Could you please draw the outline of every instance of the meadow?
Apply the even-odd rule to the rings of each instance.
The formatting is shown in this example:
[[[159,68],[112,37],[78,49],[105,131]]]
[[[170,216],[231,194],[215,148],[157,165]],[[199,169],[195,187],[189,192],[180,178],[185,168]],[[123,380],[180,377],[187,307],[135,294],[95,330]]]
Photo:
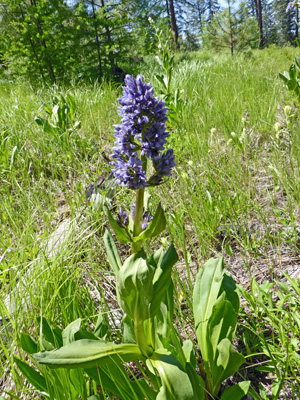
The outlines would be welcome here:
[[[176,164],[172,175],[164,185],[149,189],[151,210],[161,201],[165,209],[167,228],[159,239],[164,247],[173,242],[180,259],[173,268],[175,325],[182,339],[190,338],[198,349],[193,331],[192,293],[198,271],[209,258],[223,255],[226,269],[238,285],[241,301],[234,346],[247,359],[238,372],[224,382],[221,391],[237,382],[250,381],[251,392],[247,398],[262,399],[300,399],[300,282],[299,263],[300,229],[299,205],[300,197],[300,135],[298,99],[285,88],[277,74],[288,69],[299,49],[286,47],[242,53],[234,57],[206,52],[175,56],[172,87],[181,93],[180,119],[167,125],[170,133],[168,147],[174,149]],[[109,188],[111,166],[109,161],[114,141],[114,124],[119,123],[117,98],[122,94],[121,83],[75,83],[68,88],[34,86],[25,81],[2,77],[0,88],[0,203],[1,227],[0,250],[0,398],[9,399],[83,399],[88,398],[115,399],[112,394],[101,392],[101,386],[86,377],[84,382],[70,372],[39,367],[49,392],[37,388],[27,379],[25,365],[36,366],[24,348],[24,338],[33,337],[42,348],[51,349],[49,335],[41,335],[41,326],[49,323],[62,328],[81,317],[81,326],[92,333],[100,311],[106,325],[111,325],[110,335],[116,343],[121,339],[120,322],[122,315],[116,296],[115,279],[107,259],[102,237],[108,225],[107,217],[96,197],[90,195],[97,185],[101,196],[109,198],[117,209],[134,201],[132,191],[116,186]],[[122,67],[127,72],[142,75],[153,84],[157,96],[161,91],[161,83],[154,77],[161,69],[154,58],[145,58],[142,62]],[[59,105],[69,104],[69,120],[61,123],[59,130],[45,128],[40,122],[51,117],[53,100]],[[123,259],[129,255],[129,246],[117,244]],[[153,239],[145,247],[150,251],[155,247]]]

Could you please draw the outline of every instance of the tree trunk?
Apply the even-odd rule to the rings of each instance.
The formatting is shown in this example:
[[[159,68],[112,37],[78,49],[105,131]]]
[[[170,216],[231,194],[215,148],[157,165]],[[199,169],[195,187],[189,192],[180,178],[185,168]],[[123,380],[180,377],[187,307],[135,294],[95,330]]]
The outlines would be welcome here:
[[[173,0],[169,0],[169,8],[171,17],[171,21],[172,29],[174,33],[174,39],[175,47],[175,51],[177,51],[178,47],[178,32],[176,20],[175,11]]]
[[[299,37],[298,33],[300,32],[298,32],[299,16],[299,8],[297,3],[296,6],[296,24],[295,37],[297,38]]]
[[[106,22],[105,28],[106,32],[107,41],[109,48],[109,59],[111,67],[111,71],[113,74],[114,68],[114,63],[115,65],[114,59],[114,55],[112,51],[110,50],[111,46],[111,33],[109,27],[108,19],[105,11],[104,14],[104,15]],[[100,0],[101,6],[101,8],[104,8],[105,6],[104,0]]]
[[[43,38],[41,42],[45,50],[46,59],[50,70],[50,75],[51,75],[54,82],[56,82],[56,78],[51,60],[51,59],[49,56],[45,39]],[[42,38],[43,36],[43,30],[41,20],[38,18],[37,17],[38,29],[41,36]],[[30,4],[36,8],[37,8],[36,1],[34,0],[30,0]]]
[[[256,0],[257,8],[257,17],[259,32],[259,41],[258,46],[260,49],[263,48],[263,32],[262,15],[262,11],[261,0]]]
[[[92,9],[93,13],[94,25],[96,40],[97,49],[98,59],[99,73],[101,77],[102,75],[102,65],[101,61],[100,46],[98,34],[97,24],[95,11],[94,0],[92,0]]]
[[[44,83],[46,83],[46,80],[43,71],[37,52],[36,52],[34,44],[29,31],[28,29],[28,37],[33,53],[38,65],[42,78]],[[23,20],[24,21],[25,21],[25,17],[21,5],[19,5],[19,6]]]
[[[229,42],[231,54],[231,56],[233,56],[234,48],[234,42],[233,38],[234,34],[233,29],[232,17],[231,10],[231,5],[229,0],[228,3],[228,12],[230,29],[229,34]]]

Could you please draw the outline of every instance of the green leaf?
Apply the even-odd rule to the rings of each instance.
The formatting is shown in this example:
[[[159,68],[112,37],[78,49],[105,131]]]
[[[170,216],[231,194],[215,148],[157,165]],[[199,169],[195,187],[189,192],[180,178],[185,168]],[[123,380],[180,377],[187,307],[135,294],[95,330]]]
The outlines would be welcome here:
[[[227,388],[224,392],[221,397],[221,400],[240,400],[243,396],[247,395],[250,385],[251,382],[249,381],[243,381],[231,387]]]
[[[208,339],[212,347],[213,353],[212,357],[210,357],[210,363],[214,362],[217,350],[218,345],[225,337],[232,341],[237,321],[237,314],[234,309],[232,305],[229,301],[225,300],[218,303],[214,309],[210,318],[207,325],[208,333]]]
[[[299,74],[300,64],[300,58],[296,56],[295,55],[295,60],[298,71]]]
[[[14,356],[14,361],[15,361],[18,367],[26,379],[38,390],[42,392],[47,392],[48,391],[46,382],[45,378],[41,375],[34,369],[25,363],[15,357]]]
[[[132,382],[131,385],[135,394],[136,394],[139,399],[143,399],[145,398],[148,400],[155,400],[157,395],[157,391],[156,393],[149,385],[145,378],[142,378]]]
[[[97,365],[104,365],[120,361],[125,362],[134,360],[140,357],[141,353],[138,346],[133,344],[121,344],[117,345],[113,343],[96,340],[83,339],[72,343],[57,350],[49,352],[41,352],[34,355],[33,358],[41,364],[45,364],[52,368],[91,368]]]
[[[195,394],[197,400],[204,400],[205,398],[205,383],[201,377],[197,374],[196,369],[196,358],[195,356],[193,342],[190,340],[185,340],[182,347],[185,356],[186,362],[185,369],[188,375],[193,387],[193,390]]]
[[[159,349],[152,354],[151,358],[147,360],[147,363],[151,363],[153,367],[157,370],[162,382],[162,387],[155,400],[195,400],[195,396],[192,385],[190,381],[189,377],[183,369],[182,366],[172,354],[168,352],[164,349]]]
[[[118,369],[118,365],[110,364],[107,372],[106,367],[99,367],[99,366],[92,368],[85,369],[85,371],[90,378],[92,379],[106,391],[113,394],[119,398],[122,398],[122,393],[119,389],[119,387],[124,388],[124,379],[120,374]],[[112,379],[112,375],[113,373],[116,379]]]
[[[105,337],[108,330],[102,315],[101,311],[99,311],[99,312],[95,328],[94,332],[96,337],[103,339]]]
[[[131,319],[136,320],[143,321],[149,318],[149,306],[153,296],[153,286],[152,282],[154,274],[154,268],[148,263],[146,253],[142,250],[141,252],[135,253],[126,259],[117,276],[117,292],[119,304],[125,312],[125,313],[129,315]]]
[[[116,276],[118,272],[122,265],[122,261],[118,252],[117,247],[111,234],[108,230],[106,230],[103,239],[106,250],[109,263],[113,270],[115,274]]]
[[[65,346],[75,341],[75,333],[79,331],[80,329],[81,324],[81,320],[80,318],[72,322],[63,330],[62,335],[63,342],[63,346]]]
[[[134,343],[136,338],[135,337],[134,327],[133,322],[130,317],[126,314],[125,315],[122,322],[123,326],[123,339],[124,343]]]
[[[29,335],[24,333],[21,333],[21,346],[23,350],[30,354],[36,353],[38,350],[37,346],[37,342]]]
[[[284,73],[279,73],[279,77],[287,84],[289,81],[290,80],[288,74],[286,70]]]
[[[70,380],[73,386],[77,392],[83,398],[85,398],[85,379],[83,375],[83,370],[81,369],[72,369],[70,372]]]
[[[207,327],[208,321],[212,313],[213,308],[218,297],[222,283],[224,273],[223,258],[217,259],[210,259],[199,271],[194,289],[193,300],[193,310],[197,337],[204,362],[208,361],[207,336]]]
[[[238,313],[240,305],[240,301],[239,296],[237,292],[237,287],[235,282],[232,277],[226,274],[224,274],[222,282],[221,292],[222,290],[225,295],[225,299],[231,302],[232,305],[236,313]]]
[[[139,235],[135,237],[133,237],[133,241],[136,242],[140,241],[144,241],[147,239],[152,238],[159,235],[165,228],[166,226],[166,220],[162,206],[159,204],[155,214],[152,220],[149,224],[147,228]]]
[[[62,331],[63,331],[60,327],[56,326],[54,327],[50,326],[50,325],[46,318],[42,317],[42,318],[38,317],[37,319],[40,326],[41,334],[44,335],[46,340],[54,346],[59,347],[63,346],[62,335]]]
[[[104,207],[105,214],[106,214],[108,218],[112,228],[117,238],[120,243],[125,244],[131,242],[132,242],[131,236],[130,235],[126,229],[121,227],[113,217],[107,205],[106,204],[102,207]]]
[[[39,117],[35,117],[35,121],[38,125],[42,127],[45,132],[55,137],[57,136],[58,132],[56,127],[51,124],[45,119]]]
[[[216,396],[220,388],[222,382],[233,374],[238,371],[239,367],[245,362],[244,356],[238,353],[234,348],[229,340],[230,339],[225,338],[218,344],[217,349],[218,354],[217,357],[216,364],[211,365],[213,382],[211,386],[211,392],[213,396]]]
[[[171,244],[167,252],[163,256],[161,260],[158,264],[154,274],[153,283],[153,297],[150,308],[150,316],[153,317],[158,313],[160,309],[160,305],[171,282],[171,276],[172,268],[178,260],[178,256],[173,244]]]
[[[164,81],[163,76],[161,76],[157,74],[155,74],[156,79],[162,84],[165,90],[167,90],[167,87]]]

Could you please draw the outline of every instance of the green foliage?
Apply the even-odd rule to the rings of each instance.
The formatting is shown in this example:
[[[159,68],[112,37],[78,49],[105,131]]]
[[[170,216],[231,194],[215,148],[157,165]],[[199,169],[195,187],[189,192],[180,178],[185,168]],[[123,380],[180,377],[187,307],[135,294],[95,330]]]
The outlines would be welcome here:
[[[174,86],[184,89],[186,104],[182,110],[181,125],[170,138],[177,157],[177,167],[173,179],[152,194],[153,202],[163,201],[169,235],[160,239],[167,250],[169,241],[173,241],[180,260],[172,269],[173,282],[164,293],[163,302],[155,319],[154,340],[158,349],[167,346],[189,377],[197,399],[202,399],[204,382],[197,372],[203,371],[196,340],[191,328],[193,321],[191,301],[197,266],[212,255],[223,252],[238,282],[243,283],[255,273],[257,283],[270,274],[269,282],[277,281],[273,288],[264,287],[264,299],[246,286],[249,297],[237,325],[236,333],[238,348],[247,359],[246,378],[243,367],[233,379],[249,379],[258,384],[259,380],[273,384],[273,397],[290,392],[297,399],[299,389],[298,342],[299,334],[298,317],[299,305],[298,296],[286,277],[277,278],[278,268],[286,268],[289,278],[299,252],[298,229],[300,135],[296,104],[278,80],[278,71],[288,70],[297,51],[292,48],[272,48],[254,52],[251,61],[238,53],[234,58],[203,51],[188,56],[176,55],[172,77]],[[0,328],[0,372],[8,386],[1,387],[3,397],[44,396],[29,383],[14,361],[14,356],[31,367],[45,378],[50,399],[119,398],[155,399],[162,382],[151,375],[152,383],[143,374],[143,363],[104,366],[90,369],[50,369],[45,365],[36,366],[24,351],[32,351],[36,338],[39,351],[62,347],[62,331],[70,322],[81,318],[82,327],[75,335],[75,340],[81,340],[88,334],[111,343],[136,343],[133,322],[125,318],[120,326],[119,306],[116,299],[114,282],[101,239],[107,219],[104,213],[91,207],[85,196],[85,188],[96,181],[109,167],[102,153],[109,155],[112,144],[112,125],[118,121],[116,100],[121,91],[110,84],[73,86],[71,92],[80,113],[81,127],[78,133],[88,140],[76,144],[71,139],[68,151],[34,122],[34,116],[41,115],[40,104],[52,104],[52,99],[60,93],[66,98],[66,90],[33,88],[24,81],[2,79],[0,87],[1,106],[0,117],[1,200],[0,313],[3,319]],[[49,255],[45,244],[55,231],[71,221],[77,226],[56,254]],[[283,145],[275,147],[272,138],[275,121],[280,124],[280,132],[287,132],[291,145],[289,153]],[[229,141],[231,132],[241,133],[243,126],[242,118],[246,118],[247,144],[244,151]],[[148,56],[141,65],[141,71],[150,81],[158,70],[156,61]],[[132,192],[117,191],[116,205],[133,202]],[[267,399],[269,390],[261,385],[256,394],[252,382],[249,391],[254,399]],[[290,105],[293,117],[288,128],[284,113],[285,105]],[[118,256],[111,240],[109,244],[117,271],[120,267]],[[144,248],[150,264],[154,244],[151,240]],[[127,256],[129,248],[117,245],[122,259]],[[170,314],[177,327],[166,324]],[[23,335],[34,338],[27,347]],[[182,339],[191,338],[178,346],[179,331]],[[230,398],[241,395],[238,386]],[[161,249],[154,258],[159,260],[165,251]],[[144,332],[148,335],[149,322],[144,322]],[[42,316],[42,325],[37,320],[37,314]]]
[[[215,15],[211,23],[207,24],[202,34],[203,46],[206,48],[212,48],[221,51],[229,51],[233,55],[235,51],[240,51],[249,48],[256,48],[258,41],[258,28],[256,19],[250,16],[245,3],[242,2],[238,7],[234,0],[227,0],[225,9]]]
[[[157,80],[161,86],[161,96],[165,101],[168,108],[169,123],[176,126],[180,124],[181,113],[183,104],[183,101],[181,97],[182,91],[178,88],[174,89],[174,85],[172,84],[174,69],[174,55],[170,56],[169,51],[169,41],[163,41],[163,31],[157,28],[154,24],[152,20],[150,19],[151,26],[155,29],[155,32],[158,43],[158,54],[155,58],[163,71],[163,74],[156,74],[155,76]]]
[[[300,98],[300,58],[296,56],[295,57],[295,63],[291,64],[291,65],[288,71],[284,71],[283,73],[279,73],[279,76],[288,90],[294,92],[298,98],[299,100]],[[300,43],[298,39],[296,41],[298,47],[300,47]]]
[[[222,259],[210,259],[202,268],[198,274],[194,291],[193,309],[194,313],[196,333],[204,365],[205,375],[208,385],[210,393],[214,396],[218,394],[222,381],[234,374],[245,361],[244,357],[235,350],[232,343],[237,323],[237,316],[239,309],[239,301],[234,282],[229,276],[224,276],[224,268]]]
[[[53,137],[56,141],[60,141],[64,146],[68,147],[69,145],[70,137],[76,133],[76,130],[80,128],[81,122],[77,118],[77,113],[74,98],[69,92],[65,99],[62,95],[53,99],[53,106],[52,108],[46,105],[42,106],[49,117],[49,120],[45,119],[41,117],[36,117],[35,122],[40,126],[41,126],[45,133]]]

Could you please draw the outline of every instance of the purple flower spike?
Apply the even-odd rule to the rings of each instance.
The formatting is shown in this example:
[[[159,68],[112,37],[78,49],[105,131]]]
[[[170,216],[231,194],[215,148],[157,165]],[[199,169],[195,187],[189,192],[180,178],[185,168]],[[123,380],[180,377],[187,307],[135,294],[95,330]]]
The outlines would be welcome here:
[[[170,176],[172,167],[175,166],[175,161],[173,151],[169,149],[165,154],[164,152],[169,134],[164,127],[167,120],[167,109],[164,102],[154,96],[154,89],[150,83],[144,83],[143,78],[140,74],[135,78],[126,74],[123,90],[123,97],[117,100],[120,104],[119,111],[121,118],[121,125],[115,125],[115,144],[113,158],[113,172],[119,184],[126,186],[131,189],[145,188],[146,186],[161,184],[164,176]],[[147,181],[146,172],[143,168],[145,164],[145,158],[152,161],[157,174],[157,179],[149,181]]]

